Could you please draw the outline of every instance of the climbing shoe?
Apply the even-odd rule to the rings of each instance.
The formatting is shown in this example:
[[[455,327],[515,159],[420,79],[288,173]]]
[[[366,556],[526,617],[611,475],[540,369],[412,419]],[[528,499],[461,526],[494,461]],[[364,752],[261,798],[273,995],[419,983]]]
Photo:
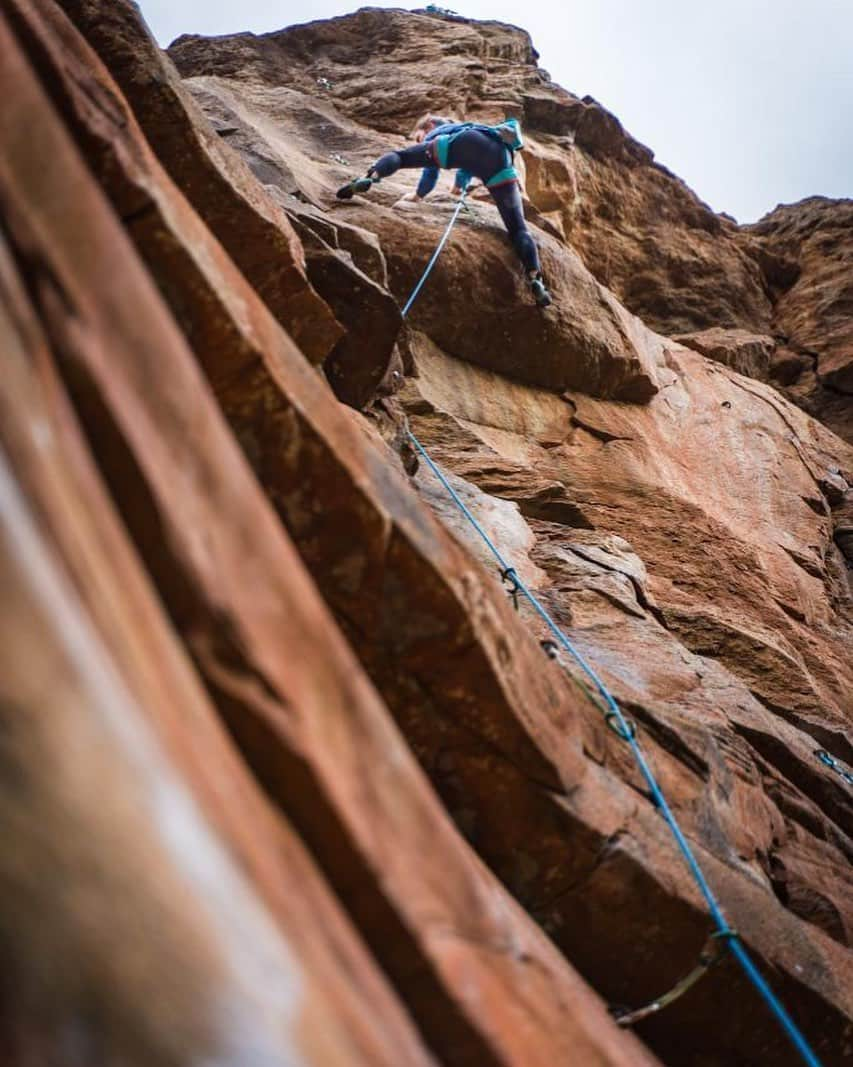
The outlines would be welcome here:
[[[345,200],[350,199],[357,193],[363,193],[368,191],[374,182],[380,180],[372,177],[364,177],[355,179],[338,189],[336,194],[337,198]]]
[[[541,277],[538,276],[529,280],[531,291],[538,306],[544,308],[549,306],[552,302],[552,298]]]

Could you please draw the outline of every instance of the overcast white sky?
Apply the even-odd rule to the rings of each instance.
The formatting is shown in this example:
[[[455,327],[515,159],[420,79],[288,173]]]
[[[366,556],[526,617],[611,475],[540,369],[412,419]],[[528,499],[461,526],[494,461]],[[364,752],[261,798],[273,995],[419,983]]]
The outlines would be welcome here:
[[[686,180],[714,209],[732,214],[741,222],[752,222],[780,202],[791,202],[813,194],[853,198],[853,0],[523,0],[445,0],[444,5],[468,17],[495,19],[521,25],[531,33],[542,64],[554,80],[578,95],[590,94],[615,113],[632,134],[655,151],[657,159]],[[362,5],[330,0],[141,0],[142,11],[163,47],[181,33],[222,34],[244,31],[265,32],[300,22],[347,13]],[[376,0],[369,6],[404,7],[402,3]]]

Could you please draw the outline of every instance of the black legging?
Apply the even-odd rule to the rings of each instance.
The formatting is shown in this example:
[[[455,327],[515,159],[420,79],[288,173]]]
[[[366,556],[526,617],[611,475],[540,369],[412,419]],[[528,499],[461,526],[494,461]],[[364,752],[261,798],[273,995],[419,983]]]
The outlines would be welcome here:
[[[478,130],[466,130],[453,137],[448,154],[448,168],[465,170],[485,183],[506,166],[507,151],[496,139]],[[489,190],[521,262],[529,272],[540,270],[538,249],[526,225],[518,181],[510,181]],[[401,169],[429,167],[435,165],[431,152],[432,142],[424,142],[382,156],[371,168],[381,178],[387,177]]]

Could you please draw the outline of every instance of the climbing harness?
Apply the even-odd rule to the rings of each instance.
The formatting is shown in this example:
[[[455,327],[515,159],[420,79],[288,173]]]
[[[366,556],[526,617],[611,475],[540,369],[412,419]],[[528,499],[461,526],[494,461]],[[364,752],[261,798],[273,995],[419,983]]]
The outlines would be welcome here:
[[[618,1026],[625,1028],[630,1027],[668,1006],[681,997],[699,981],[724,955],[723,942],[730,936],[736,936],[735,931],[729,931],[724,939],[718,932],[710,934],[700,954],[696,966],[667,992],[644,1007],[633,1010],[621,1007],[610,1007],[610,1012]]]
[[[567,652],[592,683],[592,689],[570,672],[570,676],[604,713],[605,722],[630,748],[639,769],[648,787],[649,798],[665,821],[706,904],[715,927],[714,938],[725,942],[744,972],[808,1067],[822,1067],[821,1062],[783,1005],[753,962],[738,934],[728,923],[713,891],[664,795],[639,743],[635,724],[627,718],[603,681],[518,575],[517,571],[504,557],[410,428],[407,435],[413,446],[484,543],[497,562],[503,583],[511,582],[510,594],[515,604],[522,595],[549,629],[557,648]],[[402,311],[402,318],[406,317],[447,239],[461,207],[464,194],[437,248]],[[663,999],[668,1003],[673,999],[668,993]],[[679,985],[691,978],[692,972]],[[709,967],[702,967],[703,974]]]
[[[486,181],[486,186],[490,189],[519,180],[518,172],[514,166],[508,166],[501,170]]]
[[[853,774],[844,769],[840,762],[824,749],[818,749],[813,753],[819,760],[842,777],[848,784],[853,785]]]

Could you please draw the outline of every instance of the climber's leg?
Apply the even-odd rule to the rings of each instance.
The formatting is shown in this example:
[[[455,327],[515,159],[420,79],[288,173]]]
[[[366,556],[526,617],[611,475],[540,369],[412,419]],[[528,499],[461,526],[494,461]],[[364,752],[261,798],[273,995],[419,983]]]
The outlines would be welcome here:
[[[523,205],[518,183],[513,181],[489,189],[518,256],[528,273],[535,275],[541,271],[537,247],[526,225],[523,212]]]
[[[534,240],[528,229],[524,217],[522,200],[518,182],[512,181],[489,189],[519,258],[525,268],[534,298],[539,305],[545,307],[551,303],[551,298],[542,278],[538,249]]]
[[[378,159],[369,169],[366,177],[355,179],[337,190],[336,196],[340,199],[351,199],[354,194],[366,192],[373,182],[388,177],[401,168],[420,168],[431,165],[431,161],[427,151],[427,146],[419,144],[387,153]]]
[[[421,168],[432,164],[427,144],[418,144],[400,150],[387,153],[378,159],[367,172],[381,178],[388,177],[400,169]]]

